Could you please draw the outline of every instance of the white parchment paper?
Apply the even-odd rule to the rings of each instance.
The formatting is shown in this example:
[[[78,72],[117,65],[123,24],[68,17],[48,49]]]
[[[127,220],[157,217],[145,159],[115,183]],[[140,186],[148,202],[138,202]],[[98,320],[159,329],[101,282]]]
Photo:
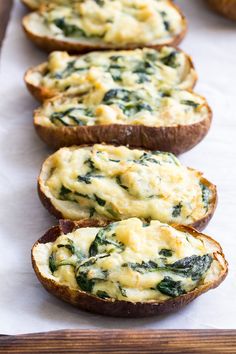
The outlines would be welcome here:
[[[202,0],[179,0],[178,2],[183,9],[189,21],[189,32],[181,47],[192,55],[199,75],[199,82],[196,88],[197,92],[207,97],[214,112],[214,119],[210,133],[200,145],[181,157],[182,162],[205,172],[206,176],[218,186],[219,198],[219,205],[214,217],[206,231],[220,242],[223,247],[230,266],[230,272],[224,283],[218,288],[202,296],[179,312],[171,315],[146,319],[120,319],[104,317],[83,312],[58,300],[44,290],[37,280],[31,266],[30,252],[32,244],[52,225],[56,224],[56,220],[48,214],[39,201],[36,190],[36,179],[42,162],[51,152],[39,139],[35,134],[32,122],[32,111],[38,104],[28,93],[23,82],[23,75],[26,69],[37,64],[46,59],[46,54],[42,52],[26,39],[21,28],[21,17],[26,11],[19,1],[15,3],[1,55],[0,88],[0,334],[14,334],[62,329],[101,328],[132,328],[136,329],[149,328],[163,329],[180,328],[236,328],[236,232],[235,228],[236,210],[236,108],[236,24],[211,13]]]

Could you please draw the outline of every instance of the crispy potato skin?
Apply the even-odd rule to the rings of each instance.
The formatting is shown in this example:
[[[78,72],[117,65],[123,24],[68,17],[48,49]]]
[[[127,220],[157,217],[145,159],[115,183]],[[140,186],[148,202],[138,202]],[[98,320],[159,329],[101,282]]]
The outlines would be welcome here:
[[[138,147],[150,150],[158,150],[171,152],[177,155],[181,154],[191,149],[201,141],[205,137],[209,130],[212,119],[212,111],[208,105],[208,115],[206,119],[196,123],[188,125],[178,125],[171,127],[154,127],[142,125],[113,124],[107,125],[84,126],[68,127],[55,127],[57,126],[48,127],[38,124],[37,121],[38,110],[35,111],[34,125],[37,133],[44,142],[51,147],[57,149],[66,146],[102,143],[121,145],[128,145],[132,147]]]
[[[95,50],[120,49],[132,49],[146,47],[157,49],[159,49],[165,45],[176,46],[182,41],[186,34],[187,30],[187,21],[185,17],[181,11],[178,6],[171,1],[169,1],[170,5],[174,7],[180,14],[182,18],[183,27],[183,31],[172,39],[160,45],[150,44],[144,44],[146,45],[138,44],[128,44],[122,46],[118,43],[114,45],[104,43],[96,44],[89,43],[89,40],[87,43],[75,42],[63,40],[56,39],[52,37],[46,36],[40,36],[33,33],[29,30],[28,25],[28,14],[23,18],[22,25],[25,32],[28,38],[33,42],[40,48],[48,52],[55,51],[55,50],[66,51],[70,53],[84,53]]]
[[[216,245],[218,250],[215,255],[216,259],[220,261],[221,258],[222,271],[218,279],[211,283],[207,283],[184,295],[161,302],[139,302],[135,303],[126,301],[121,301],[113,299],[101,299],[84,291],[71,289],[67,286],[59,284],[53,280],[44,277],[41,273],[34,258],[33,253],[34,248],[39,243],[53,242],[62,233],[68,233],[80,227],[94,227],[105,226],[110,222],[106,222],[91,220],[83,220],[76,222],[61,220],[60,226],[56,226],[47,231],[45,235],[35,243],[32,249],[32,264],[38,279],[49,293],[51,293],[57,297],[83,310],[108,316],[119,317],[128,317],[133,318],[153,316],[176,311],[180,309],[208,290],[215,288],[225,279],[228,271],[228,266],[219,244],[208,236],[199,233],[195,230],[191,228],[179,225],[173,225],[177,230],[184,231],[191,233],[195,237],[202,238],[206,238]]]
[[[236,20],[236,0],[207,0],[207,1],[211,8],[219,13],[232,20]]]
[[[212,198],[209,204],[209,206],[208,211],[204,217],[198,220],[197,220],[193,223],[188,225],[188,226],[196,229],[199,231],[203,230],[206,227],[213,216],[216,208],[217,206],[218,199],[216,186],[209,181],[203,177],[201,177],[201,183],[209,188],[212,194]],[[49,212],[49,213],[53,215],[58,219],[64,219],[64,214],[63,216],[62,212],[55,208],[50,198],[46,196],[43,190],[42,186],[43,186],[45,181],[42,178],[40,173],[37,186],[39,198],[43,205]],[[112,222],[103,216],[99,216],[99,221],[104,222]],[[42,169],[44,165],[45,164],[43,164]],[[89,220],[93,220],[95,219],[91,219]]]
[[[27,88],[28,90],[35,99],[42,103],[46,100],[62,94],[64,94],[59,91],[45,88],[46,87],[34,85],[30,81],[30,77],[32,73],[37,72],[43,75],[44,75],[47,69],[47,62],[42,63],[42,64],[35,67],[29,68],[26,72],[24,76],[24,80]],[[185,54],[188,61],[190,70],[195,70],[195,68],[191,57],[182,50],[175,46],[176,50],[180,51]],[[197,81],[198,77],[196,71],[194,73],[194,77],[193,82],[191,87],[189,87],[189,90],[193,89]],[[68,96],[70,95],[66,95],[64,96]]]

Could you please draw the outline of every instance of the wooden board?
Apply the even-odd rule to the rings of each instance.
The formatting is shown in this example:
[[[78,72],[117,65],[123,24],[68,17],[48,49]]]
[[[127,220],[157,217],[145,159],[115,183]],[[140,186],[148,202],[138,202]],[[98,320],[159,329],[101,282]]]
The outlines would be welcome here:
[[[48,353],[52,354],[65,353],[90,353],[94,354],[113,353],[130,353],[137,354],[141,353],[172,354],[204,354],[217,353],[222,354],[227,353],[232,354],[236,354],[236,330],[154,330],[146,331],[142,330],[138,331],[126,330],[68,330],[66,331],[60,331],[44,333],[13,336],[0,336],[0,354],[13,353]],[[4,36],[12,4],[12,0],[0,0],[0,48]]]
[[[72,330],[70,331],[59,331],[46,333],[15,336],[6,336],[0,337],[0,353],[36,353],[34,354],[45,353],[55,354],[62,353],[90,353],[94,354],[117,353],[123,354],[130,353],[137,354],[141,353],[146,354],[150,353],[155,354],[216,354],[222,354],[226,353],[231,354],[236,353],[236,330],[191,330],[187,331],[175,330],[162,330],[158,331],[154,330],[146,331],[118,330],[82,330],[80,331]]]

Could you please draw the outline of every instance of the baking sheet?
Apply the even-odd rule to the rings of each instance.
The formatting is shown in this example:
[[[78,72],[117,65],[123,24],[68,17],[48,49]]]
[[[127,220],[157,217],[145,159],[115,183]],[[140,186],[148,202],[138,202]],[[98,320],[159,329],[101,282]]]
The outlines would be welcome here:
[[[28,93],[23,82],[23,76],[26,69],[43,61],[47,55],[39,50],[31,43],[27,41],[21,29],[21,18],[27,10],[16,0],[1,55],[0,80],[0,198],[0,246],[1,252],[0,265],[0,334],[15,334],[63,329],[97,328],[130,328],[137,329],[150,328],[161,329],[236,328],[236,259],[235,255],[236,239],[234,222],[236,215],[236,123],[235,119],[236,39],[236,24],[211,13],[202,0],[177,0],[189,20],[189,33],[180,47],[192,55],[199,75],[199,81],[196,88],[197,92],[207,97],[214,113],[213,125],[207,138],[197,147],[180,157],[183,163],[203,171],[207,177],[218,186],[219,204],[213,220],[205,231],[219,241],[223,247],[230,266],[230,271],[226,280],[219,288],[204,295],[182,310],[175,314],[145,319],[119,319],[90,314],[80,311],[58,300],[44,290],[36,279],[31,266],[30,251],[32,244],[52,225],[56,224],[56,220],[44,209],[38,199],[36,189],[36,179],[42,162],[51,152],[36,136],[32,123],[32,111],[38,104]]]

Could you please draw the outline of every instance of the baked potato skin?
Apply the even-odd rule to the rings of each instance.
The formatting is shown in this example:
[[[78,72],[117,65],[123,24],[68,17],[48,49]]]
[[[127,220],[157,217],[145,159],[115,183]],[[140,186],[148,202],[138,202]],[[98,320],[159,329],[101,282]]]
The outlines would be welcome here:
[[[189,125],[179,125],[171,127],[153,127],[142,125],[113,124],[107,125],[82,126],[70,127],[49,127],[43,126],[37,123],[37,120],[33,121],[36,131],[40,137],[46,144],[55,149],[66,146],[103,143],[118,145],[128,145],[132,147],[139,147],[150,150],[158,150],[171,152],[177,155],[181,154],[191,149],[201,141],[206,135],[211,125],[212,115],[210,108],[208,106],[209,112],[208,117],[202,121]]]
[[[207,0],[208,3],[211,8],[220,14],[232,20],[236,20],[236,0]]]
[[[196,230],[201,231],[206,227],[213,216],[216,208],[217,206],[218,199],[216,186],[209,181],[203,177],[201,179],[201,183],[210,189],[210,190],[212,194],[211,202],[210,200],[208,211],[204,217],[200,219],[189,225],[189,227],[195,228]],[[44,192],[42,187],[44,183],[44,181],[41,176],[41,172],[40,171],[40,176],[39,176],[37,185],[38,195],[40,200],[44,207],[48,210],[50,214],[54,215],[57,219],[63,219],[65,218],[61,211],[55,208],[50,198],[46,196]],[[99,222],[103,222],[107,223],[112,221],[102,216],[99,216]],[[93,223],[95,219],[90,219]],[[41,170],[42,171],[44,165],[43,165]],[[70,222],[74,224],[74,221]]]
[[[44,236],[35,243],[32,249],[32,264],[38,279],[47,291],[64,301],[69,303],[83,310],[108,316],[119,317],[136,318],[154,316],[177,311],[205,292],[218,286],[226,277],[228,270],[227,264],[219,244],[208,236],[200,234],[195,230],[188,227],[176,225],[175,227],[181,231],[186,231],[190,233],[195,237],[203,237],[208,239],[218,247],[218,253],[221,258],[221,262],[223,269],[219,278],[213,282],[202,285],[194,290],[184,295],[161,302],[139,302],[135,303],[126,301],[120,301],[112,299],[101,299],[97,297],[80,290],[75,290],[63,285],[58,285],[55,281],[45,278],[40,272],[33,255],[33,248],[39,243],[54,242],[61,232],[68,233],[80,227],[94,227],[105,226],[110,222],[105,222],[89,220],[82,220],[79,222],[74,222],[62,220],[59,226],[54,227],[47,232]]]
[[[121,49],[133,49],[147,47],[155,49],[159,49],[167,45],[173,46],[177,46],[181,42],[185,36],[187,31],[187,21],[184,15],[178,6],[171,1],[170,0],[169,4],[178,11],[182,18],[183,28],[182,32],[171,39],[160,45],[150,44],[128,44],[120,47],[118,43],[113,45],[104,43],[97,44],[99,43],[94,44],[87,42],[82,43],[77,41],[77,42],[56,39],[52,37],[46,36],[40,36],[36,34],[31,32],[28,27],[28,15],[25,16],[22,21],[22,25],[27,37],[39,47],[47,52],[49,52],[57,50],[62,51],[66,51],[70,53],[85,53],[96,50]]]

